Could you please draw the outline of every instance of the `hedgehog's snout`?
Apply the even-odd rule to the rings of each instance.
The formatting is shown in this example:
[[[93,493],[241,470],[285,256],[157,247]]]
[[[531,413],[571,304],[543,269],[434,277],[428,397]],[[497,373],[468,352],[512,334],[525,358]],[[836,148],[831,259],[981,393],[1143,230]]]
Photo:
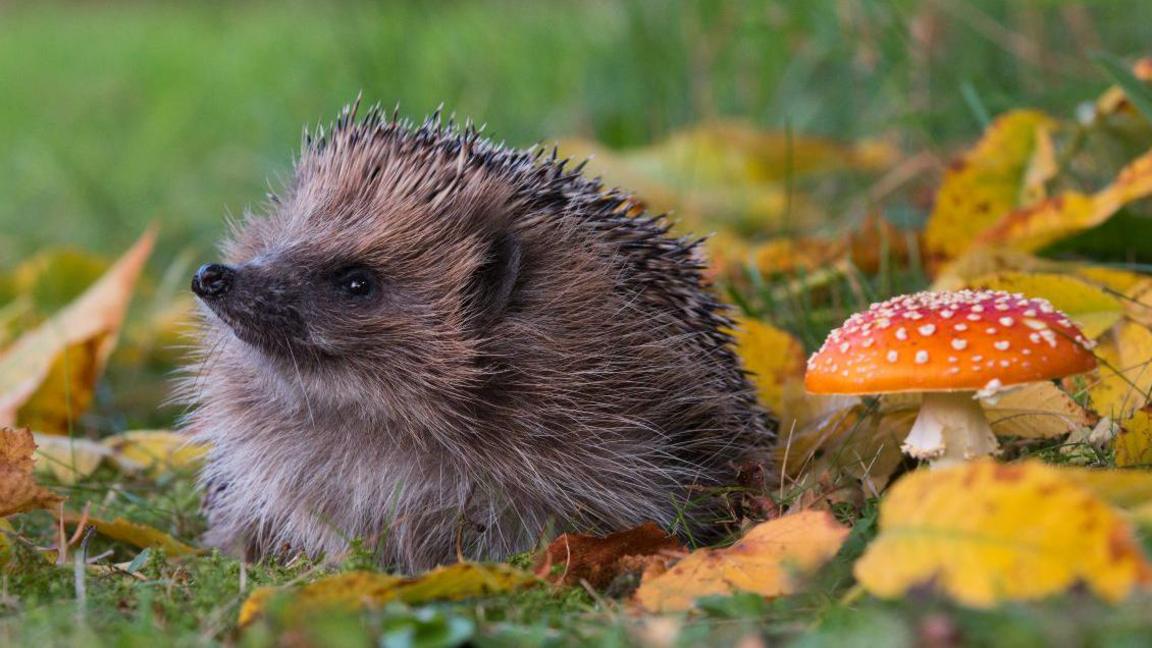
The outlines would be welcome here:
[[[200,267],[192,279],[191,288],[196,295],[204,299],[212,299],[220,297],[226,294],[231,290],[235,275],[235,270],[227,265],[217,264],[207,264]]]

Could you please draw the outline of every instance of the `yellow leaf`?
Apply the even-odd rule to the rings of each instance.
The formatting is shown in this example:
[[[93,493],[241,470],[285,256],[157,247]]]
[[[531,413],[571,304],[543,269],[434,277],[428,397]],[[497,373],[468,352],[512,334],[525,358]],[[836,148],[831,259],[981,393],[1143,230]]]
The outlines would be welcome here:
[[[1047,184],[1057,176],[1060,170],[1060,166],[1057,157],[1051,129],[1047,128],[1041,128],[1036,131],[1036,138],[1033,152],[1025,171],[1021,196],[1021,202],[1027,204],[1042,200],[1047,197]]]
[[[992,245],[1006,245],[1023,250],[1034,251],[1075,234],[1099,226],[1130,202],[1152,195],[1152,151],[1134,160],[1121,170],[1114,182],[1094,195],[1089,195],[1072,191],[1034,203],[1006,214],[977,237],[978,243]]]
[[[1068,192],[1031,204],[1006,214],[977,237],[977,243],[984,245],[1004,245],[1027,251],[1035,251],[1078,232],[1091,228],[1101,223],[1092,197],[1078,192]]]
[[[358,571],[329,576],[296,588],[280,588],[266,587],[255,590],[243,604],[239,613],[238,623],[243,626],[248,624],[263,614],[269,601],[276,595],[288,596],[287,614],[290,619],[333,608],[354,610],[382,605],[391,601],[401,601],[411,604],[420,604],[438,600],[458,600],[514,591],[540,582],[533,574],[501,564],[485,565],[473,563],[458,563],[452,565],[439,567],[417,577],[405,578],[386,574]]]
[[[1103,416],[1108,416],[1115,420],[1125,420],[1148,403],[1152,385],[1152,331],[1142,325],[1124,320],[1102,338],[1095,352],[1100,364],[1097,370],[1098,378],[1088,386],[1088,394],[1094,411]]]
[[[994,404],[985,404],[985,410],[994,433],[999,436],[1016,436],[1026,438],[1047,438],[1058,437],[1092,424],[1091,415],[1065,392],[1050,382],[1035,382],[1001,392]]]
[[[1074,276],[1054,273],[1002,272],[977,278],[966,282],[968,288],[1002,290],[1012,293],[1021,293],[1028,297],[1038,297],[1048,299],[1056,308],[1064,313],[1079,326],[1085,337],[1094,340],[1119,321],[1124,313],[1124,308],[1118,299],[1099,286]]]
[[[665,572],[654,576],[646,574],[633,599],[646,610],[657,613],[681,611],[692,607],[696,599],[704,596],[729,594],[741,591],[752,592],[769,598],[796,592],[797,584],[792,577],[794,572],[811,572],[830,559],[838,552],[849,531],[827,512],[805,511],[756,525],[734,546],[722,549],[700,549],[691,553]]]
[[[19,425],[33,429],[42,434],[69,435],[73,430],[72,423],[89,408],[94,397],[94,388],[103,369],[102,349],[106,348],[111,337],[106,332],[62,348],[34,393],[21,405],[17,419]]]
[[[874,141],[855,145],[777,131],[763,131],[743,122],[726,121],[702,124],[671,135],[665,140],[647,147],[623,151],[612,151],[594,143],[576,139],[560,142],[559,149],[565,154],[579,159],[590,158],[589,174],[602,176],[608,185],[629,187],[643,203],[656,212],[673,211],[690,226],[706,217],[709,222],[722,222],[762,232],[766,226],[770,229],[818,223],[822,212],[805,197],[789,189],[788,181],[798,175],[849,169],[884,169],[899,155],[894,147]]]
[[[163,549],[169,556],[179,556],[199,554],[204,551],[179,541],[172,536],[151,526],[131,521],[121,517],[110,520],[106,520],[89,516],[85,523],[92,526],[103,536],[141,548],[153,547]],[[64,523],[77,524],[81,519],[79,515],[72,513],[64,513]]]
[[[1112,444],[1115,454],[1115,464],[1119,467],[1126,467],[1137,466],[1147,468],[1152,468],[1152,413],[1146,410],[1136,411],[1132,417],[1122,423],[1120,433],[1113,439]]]
[[[12,286],[17,294],[26,295],[40,313],[49,313],[61,309],[81,294],[108,269],[109,264],[106,260],[81,250],[64,249],[44,251],[21,263],[12,271]]]
[[[1061,467],[1060,472],[1074,482],[1090,491],[1113,506],[1127,510],[1135,510],[1152,502],[1152,472],[1141,470],[1115,470]]]
[[[1142,283],[1148,280],[1150,276],[1130,271],[1104,266],[1097,266],[1085,264],[1074,264],[1065,267],[1079,276],[1106,287],[1119,293],[1127,295]]]
[[[867,591],[885,598],[900,596],[915,586],[930,585],[965,605],[988,608],[1002,601],[1036,599],[1059,593],[1081,582],[1108,601],[1120,601],[1136,586],[1152,581],[1152,571],[1128,523],[1118,512],[1060,470],[1035,461],[1006,466],[991,460],[977,460],[957,467],[915,472],[895,484],[881,504],[878,535],[854,567],[857,579]]]
[[[917,413],[915,409],[903,408],[878,410],[861,405],[858,398],[839,396],[840,407],[829,410],[802,425],[792,426],[787,414],[782,415],[785,431],[774,453],[782,472],[803,487],[805,476],[846,475],[864,483],[867,493],[874,496],[885,487],[892,474],[902,461],[901,444],[908,433]]]
[[[932,290],[941,291],[962,289],[974,279],[987,275],[1010,271],[1047,272],[1057,271],[1059,267],[1055,262],[1035,257],[1022,251],[999,247],[985,246],[977,246],[968,250],[961,256],[942,267],[932,285]]]
[[[1125,291],[1124,305],[1127,315],[1130,319],[1147,327],[1152,327],[1152,279],[1145,279]]]
[[[93,362],[92,367],[87,365],[82,377],[87,379],[100,374],[114,346],[136,280],[151,250],[156,234],[151,229],[94,285],[62,311],[38,327],[19,338],[0,356],[0,425],[12,425],[20,413],[30,415],[41,423],[58,424],[62,407],[64,420],[71,420],[82,412],[69,406],[72,396],[91,393],[92,384],[69,384],[65,393],[46,394],[34,402],[46,407],[29,414],[22,411],[52,375],[54,367],[70,358]],[[61,354],[78,345],[86,350],[81,354],[65,354],[65,360],[61,360]],[[72,364],[62,371],[66,379],[73,378]],[[38,429],[48,433],[67,433],[67,426],[62,429]]]
[[[742,317],[736,324],[734,331],[737,349],[746,369],[751,372],[761,403],[775,411],[781,410],[784,385],[790,382],[801,382],[804,373],[805,355],[802,344],[789,333],[762,322]]]
[[[199,465],[208,449],[203,445],[190,443],[185,435],[165,430],[143,430],[125,432],[102,439],[103,446],[112,454],[112,458],[125,469],[134,470],[142,467],[155,475],[171,470],[180,470],[194,468]]]
[[[32,434],[26,429],[17,430],[0,427],[0,517],[37,509],[53,507],[63,499],[37,484],[33,477],[34,461],[32,457],[36,447]]]
[[[62,484],[71,485],[93,473],[110,453],[107,448],[97,442],[81,438],[72,438],[53,435],[34,434],[37,447],[36,453],[40,459],[36,465],[36,472],[51,475]]]
[[[1110,86],[1097,100],[1094,107],[1095,117],[1113,117],[1120,115],[1132,117],[1133,116],[1143,119],[1128,99],[1123,89],[1119,86]],[[1141,58],[1134,62],[1131,69],[1136,78],[1147,83],[1152,80],[1152,58]]]
[[[1055,122],[1043,113],[1029,110],[1018,110],[1003,115],[994,122],[975,146],[948,170],[936,198],[936,203],[925,230],[925,246],[931,263],[937,264],[961,255],[983,231],[1021,204],[1026,174],[1036,149],[1037,133],[1054,127]]]
[[[1152,194],[1152,152],[1148,152],[1132,161],[1120,171],[1113,183],[1096,194],[1094,199],[1097,221],[1102,222],[1128,203],[1147,197]]]

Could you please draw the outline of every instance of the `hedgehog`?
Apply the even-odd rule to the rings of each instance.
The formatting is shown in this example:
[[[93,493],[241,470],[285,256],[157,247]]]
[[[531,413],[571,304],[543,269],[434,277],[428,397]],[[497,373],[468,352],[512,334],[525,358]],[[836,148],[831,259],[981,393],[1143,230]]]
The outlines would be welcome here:
[[[189,408],[182,426],[192,440],[211,445],[200,478],[208,527],[203,542],[248,560],[338,559],[357,542],[383,566],[411,572],[458,560],[499,559],[531,549],[558,532],[608,533],[653,521],[683,538],[706,539],[726,510],[715,493],[735,484],[741,465],[758,461],[776,433],[733,349],[729,319],[704,276],[700,240],[674,237],[667,217],[648,213],[627,192],[609,188],[544,148],[514,149],[482,137],[483,129],[434,115],[419,125],[376,107],[360,118],[354,103],[328,128],[306,133],[290,179],[257,210],[244,213],[221,248],[222,260],[199,267],[190,285],[200,304],[196,350],[177,393]]]

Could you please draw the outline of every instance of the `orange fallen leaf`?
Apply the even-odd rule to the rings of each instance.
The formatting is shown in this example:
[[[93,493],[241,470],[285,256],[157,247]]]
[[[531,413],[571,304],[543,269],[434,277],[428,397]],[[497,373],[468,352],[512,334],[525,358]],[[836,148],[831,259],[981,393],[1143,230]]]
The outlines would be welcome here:
[[[692,608],[696,599],[704,596],[730,594],[741,591],[772,597],[793,593],[798,588],[793,573],[811,572],[830,559],[838,552],[849,531],[828,513],[820,511],[804,511],[757,525],[733,546],[722,549],[700,549],[693,552],[666,571],[657,575],[646,574],[634,597],[635,602],[647,611],[656,613],[680,611]]]
[[[36,422],[39,432],[67,434],[69,422],[85,409],[91,400],[93,384],[102,371],[114,347],[137,278],[154,245],[155,231],[150,229],[104,276],[67,307],[37,328],[18,338],[0,357],[0,425],[14,425],[18,418]]]
[[[638,568],[638,561],[628,559],[653,556],[663,553],[683,550],[678,540],[654,523],[649,522],[635,528],[601,537],[581,534],[567,533],[560,536],[549,545],[538,559],[535,569],[537,576],[551,579],[558,584],[571,584],[585,581],[595,588],[603,588],[621,573]]]
[[[50,508],[61,502],[63,498],[37,484],[33,477],[34,462],[32,455],[36,448],[31,432],[26,429],[13,429],[0,427],[0,517],[11,515],[36,509]]]

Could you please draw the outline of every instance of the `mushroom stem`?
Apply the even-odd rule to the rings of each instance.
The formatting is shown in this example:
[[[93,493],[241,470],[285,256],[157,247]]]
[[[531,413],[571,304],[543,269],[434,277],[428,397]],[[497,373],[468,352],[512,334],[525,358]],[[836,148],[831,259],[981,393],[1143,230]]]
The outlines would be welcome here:
[[[955,392],[924,392],[921,409],[902,448],[905,453],[915,458],[928,460],[934,468],[958,463],[976,457],[995,454],[999,451],[998,443],[991,429],[983,409],[972,390]]]

